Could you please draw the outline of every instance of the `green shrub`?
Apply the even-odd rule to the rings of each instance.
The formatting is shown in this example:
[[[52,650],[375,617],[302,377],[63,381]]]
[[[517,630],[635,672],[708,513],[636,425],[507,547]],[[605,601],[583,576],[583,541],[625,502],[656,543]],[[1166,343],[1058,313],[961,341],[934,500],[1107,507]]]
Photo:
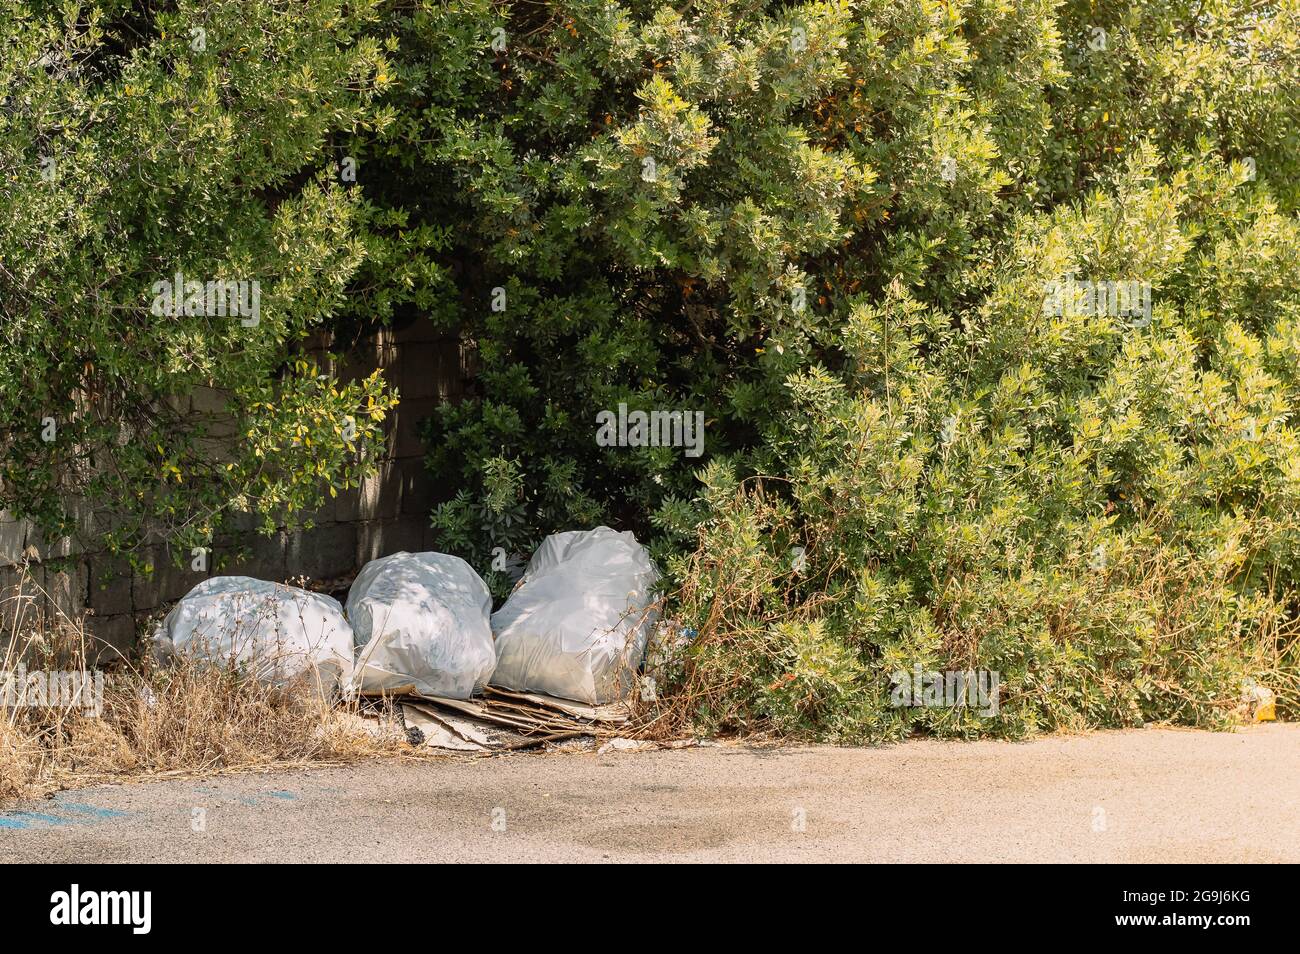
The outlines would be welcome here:
[[[381,205],[400,211],[401,227],[441,228],[420,255],[404,246],[401,265],[436,276],[435,314],[472,346],[481,370],[469,401],[444,407],[430,427],[432,470],[460,490],[433,518],[446,543],[485,568],[492,547],[525,551],[546,532],[604,522],[639,531],[671,571],[671,609],[700,634],[670,683],[678,723],[837,738],[893,738],[912,728],[956,735],[1164,721],[1225,725],[1247,675],[1263,679],[1295,704],[1296,430],[1300,172],[1300,16],[1294,3],[921,2],[616,4],[591,0],[541,5],[448,0],[395,8],[397,121],[362,145]],[[1000,712],[890,706],[890,674],[915,668],[988,668],[1002,675]],[[669,447],[600,447],[594,415],[623,403],[643,410],[701,409],[708,420],[702,461]],[[1068,279],[1136,283],[1151,294],[1149,316],[1044,308],[1053,288]],[[393,314],[427,304],[428,286],[382,285],[374,300]]]
[[[339,180],[331,138],[383,120],[371,103],[387,76],[378,41],[364,32],[374,25],[374,4],[323,0],[289,3],[254,0],[186,0],[164,4],[6,0],[0,30],[0,509],[38,521],[48,541],[73,534],[130,554],[142,542],[163,538],[180,553],[207,545],[231,512],[256,513],[270,527],[300,519],[338,488],[353,485],[372,460],[391,397],[378,377],[342,386],[296,355],[307,335],[334,314],[365,252],[355,224],[365,209]],[[166,300],[160,287],[179,272],[183,282],[245,282],[240,315],[231,314],[235,298]]]

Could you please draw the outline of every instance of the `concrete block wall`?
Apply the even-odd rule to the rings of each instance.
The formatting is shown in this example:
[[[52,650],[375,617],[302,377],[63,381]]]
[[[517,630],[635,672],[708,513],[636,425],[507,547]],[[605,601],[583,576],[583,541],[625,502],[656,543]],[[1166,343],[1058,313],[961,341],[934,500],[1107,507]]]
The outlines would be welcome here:
[[[208,575],[237,574],[279,581],[299,578],[328,579],[354,574],[368,560],[402,550],[422,550],[434,546],[428,518],[437,501],[444,498],[424,467],[420,425],[442,401],[461,397],[469,373],[459,340],[435,329],[425,318],[392,329],[384,329],[349,350],[334,370],[347,381],[382,370],[387,381],[399,389],[400,403],[386,423],[387,450],[374,475],[359,488],[341,493],[315,514],[312,530],[278,531],[269,537],[255,531],[249,520],[241,521],[214,541],[207,572],[191,571],[188,553],[179,566],[165,546],[154,546],[137,555],[153,572],[133,571],[128,562],[99,551],[75,550],[70,541],[42,542],[35,528],[0,511],[0,655],[21,599],[27,612],[54,616],[57,609],[74,618],[88,610],[87,628],[100,646],[102,658],[131,651],[141,629]],[[219,411],[223,400],[213,392],[200,392],[190,397],[195,411]],[[312,341],[307,349],[324,362],[335,344],[323,336]]]

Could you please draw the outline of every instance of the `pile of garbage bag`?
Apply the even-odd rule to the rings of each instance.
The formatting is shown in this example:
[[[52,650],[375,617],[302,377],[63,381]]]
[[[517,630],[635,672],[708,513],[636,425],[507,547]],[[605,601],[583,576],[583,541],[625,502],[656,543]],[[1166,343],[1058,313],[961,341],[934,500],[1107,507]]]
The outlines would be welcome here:
[[[656,614],[650,594],[659,576],[648,554],[631,533],[601,527],[594,530],[557,533],[548,537],[532,557],[518,586],[491,620],[496,642],[497,663],[491,684],[511,689],[543,693],[593,704],[607,703],[626,694],[635,679]]]
[[[600,528],[552,534],[540,545],[507,602],[493,615],[490,591],[478,573],[462,559],[442,553],[397,553],[368,562],[353,582],[344,607],[327,595],[246,577],[213,577],[195,586],[167,615],[155,636],[157,651],[164,659],[181,655],[245,667],[257,677],[277,684],[312,678],[322,693],[400,694],[465,700],[491,686],[600,705],[625,697],[635,683],[658,612],[653,591],[660,577],[648,554],[631,533]]]
[[[492,600],[487,585],[465,560],[442,553],[399,553],[368,562],[354,581],[347,598],[347,615],[352,624],[358,656],[355,671],[356,688],[363,693],[392,692],[466,699],[486,684],[497,663],[489,617]]]
[[[293,587],[242,576],[220,576],[200,582],[168,612],[155,636],[155,654],[164,662],[181,654],[246,667],[256,678],[281,686],[297,680],[309,680],[323,696],[351,683],[355,653],[353,631],[339,602],[328,596]]]

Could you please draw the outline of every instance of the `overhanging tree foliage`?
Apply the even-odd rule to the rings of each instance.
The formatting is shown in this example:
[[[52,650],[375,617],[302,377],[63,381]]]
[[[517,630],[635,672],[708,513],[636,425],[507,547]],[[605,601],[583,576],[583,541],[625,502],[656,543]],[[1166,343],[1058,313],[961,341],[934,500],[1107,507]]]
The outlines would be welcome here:
[[[714,726],[765,725],[838,737],[896,734],[917,723],[945,733],[987,730],[969,710],[890,707],[889,676],[901,668],[1001,670],[1007,701],[994,725],[1012,733],[1050,725],[1220,720],[1237,701],[1243,676],[1264,674],[1294,699],[1297,344],[1300,10],[1294,2],[911,2],[779,3],[451,0],[390,6],[398,46],[391,126],[358,144],[367,194],[401,225],[400,261],[430,278],[408,290],[394,283],[365,303],[375,311],[429,310],[478,348],[478,394],[444,411],[430,429],[432,469],[464,489],[434,516],[446,544],[486,566],[490,547],[526,550],[543,532],[606,521],[653,535],[678,588],[672,607],[701,633],[677,675],[685,717]],[[678,448],[601,446],[595,416],[618,407],[705,412],[704,465]],[[1153,303],[1149,315],[1115,303],[1130,288]]]
[[[365,250],[354,232],[359,200],[340,184],[335,136],[387,121],[370,103],[389,77],[373,27],[373,3],[234,0],[170,3],[5,1],[0,28],[0,507],[38,520],[51,540],[69,534],[95,535],[123,552],[157,535],[180,548],[206,545],[224,516],[244,510],[275,524],[309,510],[328,489],[354,482],[372,453],[379,422],[392,401],[378,378],[341,387],[292,354],[305,335],[336,311]]]

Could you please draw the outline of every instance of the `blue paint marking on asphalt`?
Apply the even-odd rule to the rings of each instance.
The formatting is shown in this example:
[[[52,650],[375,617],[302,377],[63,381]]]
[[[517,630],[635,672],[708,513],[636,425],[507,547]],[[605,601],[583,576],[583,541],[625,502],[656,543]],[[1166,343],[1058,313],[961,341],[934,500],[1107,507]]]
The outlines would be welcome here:
[[[98,807],[84,803],[76,802],[68,802],[56,799],[56,802],[60,808],[82,815],[87,815],[99,819],[107,819],[123,817],[128,813],[123,811]]]
[[[7,814],[6,818],[16,820],[23,823],[13,827],[27,827],[27,823],[33,821],[41,822],[52,825],[69,824],[69,819],[41,813],[20,811]]]
[[[66,813],[70,813],[72,817],[44,812],[16,811],[0,814],[0,829],[17,830],[28,830],[35,823],[53,826],[84,823],[92,823],[127,816],[128,812],[112,809],[102,808],[85,803],[65,801],[61,798],[56,798],[53,803],[53,809]]]
[[[262,803],[268,797],[280,800],[296,800],[297,796],[294,793],[282,790],[263,792],[252,795],[236,796],[236,801],[245,806],[256,806]]]

